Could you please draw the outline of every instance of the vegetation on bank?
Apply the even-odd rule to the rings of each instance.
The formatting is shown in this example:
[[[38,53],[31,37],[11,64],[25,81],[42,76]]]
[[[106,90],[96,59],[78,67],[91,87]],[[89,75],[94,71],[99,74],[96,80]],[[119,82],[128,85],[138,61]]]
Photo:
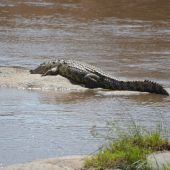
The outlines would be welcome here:
[[[170,170],[170,164],[166,164],[168,165],[165,165],[165,170]]]
[[[156,151],[169,150],[170,150],[170,144],[167,138],[166,138],[162,136],[160,131],[156,130],[149,132],[146,131],[140,128],[136,128],[133,132],[134,133],[129,133],[121,135],[117,140],[114,140],[110,142],[101,149],[98,152],[98,153],[86,159],[84,165],[85,169],[89,169],[102,170],[116,168],[124,169],[129,170],[148,170],[150,169],[147,165],[146,159],[148,154],[150,154]],[[169,164],[166,169],[169,170]]]

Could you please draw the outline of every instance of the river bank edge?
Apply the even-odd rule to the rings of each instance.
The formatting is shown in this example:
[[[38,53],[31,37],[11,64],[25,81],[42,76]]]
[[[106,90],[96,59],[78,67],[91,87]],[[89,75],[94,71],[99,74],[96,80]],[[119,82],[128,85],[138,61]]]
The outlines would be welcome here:
[[[84,161],[85,161],[87,157],[91,157],[88,155],[75,155],[71,156],[68,156],[52,158],[41,160],[35,160],[30,162],[19,164],[12,165],[4,167],[0,167],[0,170],[85,170],[84,167]],[[164,167],[164,165],[170,165],[170,151],[164,151],[160,152],[155,152],[149,155],[148,155],[147,159],[148,163],[152,168],[150,169],[157,170],[165,170]],[[121,170],[119,169],[111,169],[114,170]]]
[[[45,159],[39,160],[32,160],[34,161],[24,163],[11,165],[3,167],[0,167],[0,170],[79,170],[83,167],[83,163],[84,161],[87,157],[87,155],[74,155],[72,156],[68,156],[52,158]]]

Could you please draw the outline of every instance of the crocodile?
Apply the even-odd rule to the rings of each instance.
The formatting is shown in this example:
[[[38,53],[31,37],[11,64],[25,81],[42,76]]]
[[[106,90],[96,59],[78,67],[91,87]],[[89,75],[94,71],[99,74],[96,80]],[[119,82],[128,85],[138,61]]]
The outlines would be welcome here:
[[[165,95],[169,95],[167,91],[159,84],[158,83],[147,80],[141,81],[123,81],[115,79],[113,76],[103,71],[99,68],[82,62],[71,60],[58,59],[52,61],[41,63],[37,68],[30,70],[31,75],[32,74],[41,74],[42,76],[53,75],[60,75],[67,78],[68,79],[73,82],[84,86],[88,88],[100,88],[114,90],[122,90],[135,91],[146,92]]]

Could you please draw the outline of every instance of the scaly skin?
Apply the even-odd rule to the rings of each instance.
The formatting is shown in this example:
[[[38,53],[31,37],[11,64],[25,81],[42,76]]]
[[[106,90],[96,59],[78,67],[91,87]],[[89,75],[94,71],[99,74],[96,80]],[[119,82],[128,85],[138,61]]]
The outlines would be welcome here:
[[[157,83],[146,80],[144,81],[120,81],[115,79],[110,75],[104,72],[98,68],[94,66],[85,63],[72,60],[66,60],[60,59],[62,60],[58,60],[47,62],[48,63],[43,63],[35,69],[30,71],[31,74],[41,74],[42,76],[53,75],[60,75],[67,78],[72,81],[79,84],[83,85],[88,88],[101,88],[115,90],[123,90],[136,91],[147,92],[165,95],[169,95],[167,91],[160,85]]]

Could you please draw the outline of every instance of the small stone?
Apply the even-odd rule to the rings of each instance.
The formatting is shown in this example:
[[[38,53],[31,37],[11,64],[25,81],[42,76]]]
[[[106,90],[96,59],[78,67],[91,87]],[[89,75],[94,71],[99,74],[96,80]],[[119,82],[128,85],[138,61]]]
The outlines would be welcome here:
[[[170,165],[170,151],[167,151],[163,152],[156,152],[152,154],[150,154],[147,158],[147,163],[149,166],[150,167],[154,170],[165,170],[165,167],[168,165]]]

